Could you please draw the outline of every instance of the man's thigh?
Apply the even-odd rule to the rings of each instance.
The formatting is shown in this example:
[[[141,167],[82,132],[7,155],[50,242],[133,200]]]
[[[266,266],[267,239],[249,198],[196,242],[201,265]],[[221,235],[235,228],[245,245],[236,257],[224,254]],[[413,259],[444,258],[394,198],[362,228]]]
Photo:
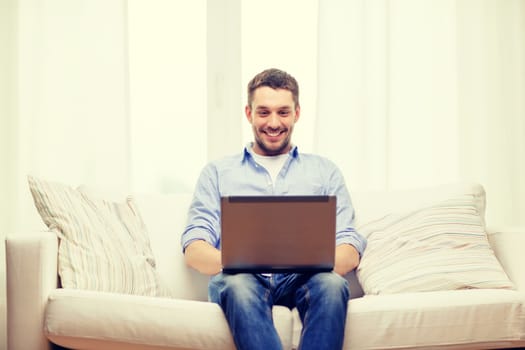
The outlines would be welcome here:
[[[226,298],[232,297],[238,300],[247,300],[255,298],[259,299],[269,294],[269,284],[265,277],[258,275],[245,273],[233,274],[227,274],[221,273],[214,276],[210,279],[208,291],[210,301],[220,304]]]

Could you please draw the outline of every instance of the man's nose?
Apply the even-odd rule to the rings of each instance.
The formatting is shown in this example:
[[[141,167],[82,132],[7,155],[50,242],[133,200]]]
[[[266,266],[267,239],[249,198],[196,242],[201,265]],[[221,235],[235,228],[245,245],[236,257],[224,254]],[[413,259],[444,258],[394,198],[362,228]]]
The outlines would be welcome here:
[[[270,114],[268,120],[267,125],[272,128],[276,128],[280,126],[280,119],[276,112]]]

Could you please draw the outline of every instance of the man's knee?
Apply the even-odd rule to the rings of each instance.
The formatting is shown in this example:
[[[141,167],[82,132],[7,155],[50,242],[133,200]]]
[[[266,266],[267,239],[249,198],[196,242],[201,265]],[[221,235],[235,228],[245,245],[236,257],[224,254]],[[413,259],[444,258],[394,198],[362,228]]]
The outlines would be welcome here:
[[[337,297],[342,297],[346,299],[349,297],[349,289],[347,280],[342,277],[338,274],[334,272],[327,272],[325,273],[319,273],[314,276],[312,280],[313,284],[312,288],[317,289],[320,294],[326,297],[332,296]]]
[[[211,278],[209,288],[211,301],[215,302],[220,304],[226,298],[233,298],[238,301],[247,301],[253,298],[257,298],[257,284],[258,282],[254,275],[248,274],[220,274]]]

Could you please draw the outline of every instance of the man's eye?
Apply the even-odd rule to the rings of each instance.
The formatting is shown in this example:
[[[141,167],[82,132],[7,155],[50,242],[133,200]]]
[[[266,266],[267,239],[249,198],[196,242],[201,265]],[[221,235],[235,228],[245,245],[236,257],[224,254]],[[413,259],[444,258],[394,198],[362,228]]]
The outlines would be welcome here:
[[[269,113],[266,111],[260,111],[257,113],[261,116],[267,116]]]
[[[289,111],[285,111],[287,110],[283,111],[280,111],[279,114],[281,116],[287,116],[289,113]]]

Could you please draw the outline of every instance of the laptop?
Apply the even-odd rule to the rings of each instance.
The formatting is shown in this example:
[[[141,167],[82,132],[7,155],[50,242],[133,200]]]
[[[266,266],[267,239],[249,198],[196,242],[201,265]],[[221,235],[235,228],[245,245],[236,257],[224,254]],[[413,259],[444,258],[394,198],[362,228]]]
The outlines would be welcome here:
[[[253,273],[312,272],[331,271],[334,265],[335,255],[336,211],[336,196],[230,196],[221,198],[221,248],[223,272],[228,273],[248,272]]]

